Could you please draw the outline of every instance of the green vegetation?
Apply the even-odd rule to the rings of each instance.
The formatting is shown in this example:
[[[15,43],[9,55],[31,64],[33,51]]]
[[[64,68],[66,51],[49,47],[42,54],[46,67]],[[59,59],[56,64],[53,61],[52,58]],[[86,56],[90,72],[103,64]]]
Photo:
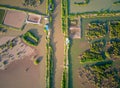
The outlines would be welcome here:
[[[53,87],[54,83],[54,51],[52,46],[51,45],[50,39],[48,38],[47,37],[47,42],[46,46],[47,50],[47,62],[46,60],[47,68],[46,81],[46,88],[53,88],[54,86]]]
[[[67,9],[68,5],[68,1],[66,0],[62,0],[62,28],[63,32],[67,34],[68,32],[68,7]]]
[[[92,40],[96,38],[99,38],[105,36],[106,32],[106,24],[104,23],[92,23],[88,24],[88,26],[89,27],[87,31],[86,30],[86,35],[88,39],[88,40]]]
[[[92,61],[96,62],[94,61],[100,61],[104,60],[104,58],[102,54],[103,53],[96,53],[89,50],[88,50],[85,52],[84,53],[81,58],[80,62],[82,63],[89,62],[94,62]]]
[[[86,5],[91,1],[89,0],[85,0],[82,2],[74,2],[74,4],[82,6],[80,5]]]
[[[103,39],[99,40],[98,40],[94,42],[90,45],[90,50],[93,52],[98,53],[103,52],[106,44],[106,41]]]
[[[120,21],[114,21],[110,23],[110,38],[120,38]]]
[[[112,21],[109,26],[110,26],[110,38],[111,38],[110,42],[111,46],[107,49],[109,50],[107,50],[110,55],[119,56],[120,56],[120,21]]]
[[[23,35],[23,40],[27,43],[34,46],[37,46],[39,42],[39,38],[35,36],[36,35],[29,31],[27,32]]]
[[[37,7],[41,2],[41,0],[24,0],[24,1],[23,5],[26,6],[30,6]]]
[[[116,68],[113,67],[113,61],[110,60],[110,61],[99,62],[92,65],[87,65],[85,68],[89,71],[91,75],[88,76],[88,79],[91,79],[92,82],[93,80],[95,84],[100,88],[112,88],[110,87],[119,88],[120,87],[119,82],[120,84],[119,78],[120,80],[120,76],[118,76],[118,72]]]
[[[116,56],[120,56],[120,40],[118,39],[112,39],[111,41],[111,45],[108,50],[108,53]]]
[[[0,33],[6,33],[7,31],[8,30],[3,27],[0,27]]]
[[[0,10],[0,24],[2,24],[4,18],[5,12],[5,10],[1,9]]]
[[[106,59],[105,53],[104,50],[106,43],[107,42],[103,39],[101,40],[99,40],[94,42],[90,45],[90,49],[84,52],[83,54],[80,62],[82,63],[87,62],[100,61]]]
[[[54,10],[54,6],[55,8],[54,4],[54,0],[48,0],[48,7],[49,13],[52,13]]]
[[[120,1],[115,1],[113,4],[115,5],[120,4]]]
[[[64,69],[63,74],[61,86],[61,88],[67,88],[67,79],[66,81],[67,78],[66,69]]]
[[[40,58],[37,58],[34,62],[35,65],[38,65],[40,62]]]

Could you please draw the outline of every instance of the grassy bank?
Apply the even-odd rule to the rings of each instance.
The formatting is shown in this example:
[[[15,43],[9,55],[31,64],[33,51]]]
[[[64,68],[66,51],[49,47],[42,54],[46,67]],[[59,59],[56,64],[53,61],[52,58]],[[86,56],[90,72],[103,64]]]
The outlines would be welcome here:
[[[5,12],[5,10],[1,9],[0,10],[0,24],[2,24],[4,18]]]
[[[53,49],[50,37],[50,35],[48,35],[48,32],[46,32],[48,37],[46,38],[47,42],[46,49],[47,47],[47,63],[46,61],[47,65],[47,69],[46,80],[46,88],[54,88],[54,49]],[[47,0],[47,5],[46,3],[47,7],[47,11],[46,11],[49,17],[49,25],[51,29],[52,27],[53,19],[52,14],[54,10],[54,0]]]
[[[68,1],[66,0],[62,0],[62,27],[63,33],[67,34],[68,32]]]
[[[46,83],[46,88],[53,88],[54,86],[53,87],[54,79],[54,63],[53,59],[54,61],[54,56],[52,55],[54,55],[52,47],[48,44],[46,45],[47,47],[47,70],[46,81],[47,85]]]

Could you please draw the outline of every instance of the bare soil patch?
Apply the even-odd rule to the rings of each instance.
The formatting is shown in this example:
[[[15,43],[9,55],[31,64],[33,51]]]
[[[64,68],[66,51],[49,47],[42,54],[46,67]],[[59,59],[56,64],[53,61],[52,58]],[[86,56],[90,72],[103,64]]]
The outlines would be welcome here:
[[[21,28],[23,25],[26,18],[26,13],[18,11],[12,10],[8,10],[7,12],[4,20],[4,24],[10,26],[18,28]]]

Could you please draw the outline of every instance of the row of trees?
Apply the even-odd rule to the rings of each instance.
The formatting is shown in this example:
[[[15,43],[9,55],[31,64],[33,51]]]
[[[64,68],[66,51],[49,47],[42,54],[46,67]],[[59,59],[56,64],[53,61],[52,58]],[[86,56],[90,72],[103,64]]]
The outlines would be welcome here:
[[[63,32],[67,32],[68,28],[68,7],[67,9],[68,5],[68,1],[66,0],[62,0],[62,28]]]

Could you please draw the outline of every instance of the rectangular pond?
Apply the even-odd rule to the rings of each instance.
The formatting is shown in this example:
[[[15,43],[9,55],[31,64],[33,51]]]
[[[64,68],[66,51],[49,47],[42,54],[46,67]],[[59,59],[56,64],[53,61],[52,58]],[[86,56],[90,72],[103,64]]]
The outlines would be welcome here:
[[[120,11],[120,3],[115,5],[113,3],[119,0],[90,0],[90,2],[89,3],[85,5],[81,5],[75,4],[75,2],[79,3],[84,1],[82,0],[69,0],[69,4],[68,2],[69,6],[69,12],[72,13],[83,13],[88,12],[92,12],[96,11],[94,12],[107,11],[105,10],[110,11]]]

